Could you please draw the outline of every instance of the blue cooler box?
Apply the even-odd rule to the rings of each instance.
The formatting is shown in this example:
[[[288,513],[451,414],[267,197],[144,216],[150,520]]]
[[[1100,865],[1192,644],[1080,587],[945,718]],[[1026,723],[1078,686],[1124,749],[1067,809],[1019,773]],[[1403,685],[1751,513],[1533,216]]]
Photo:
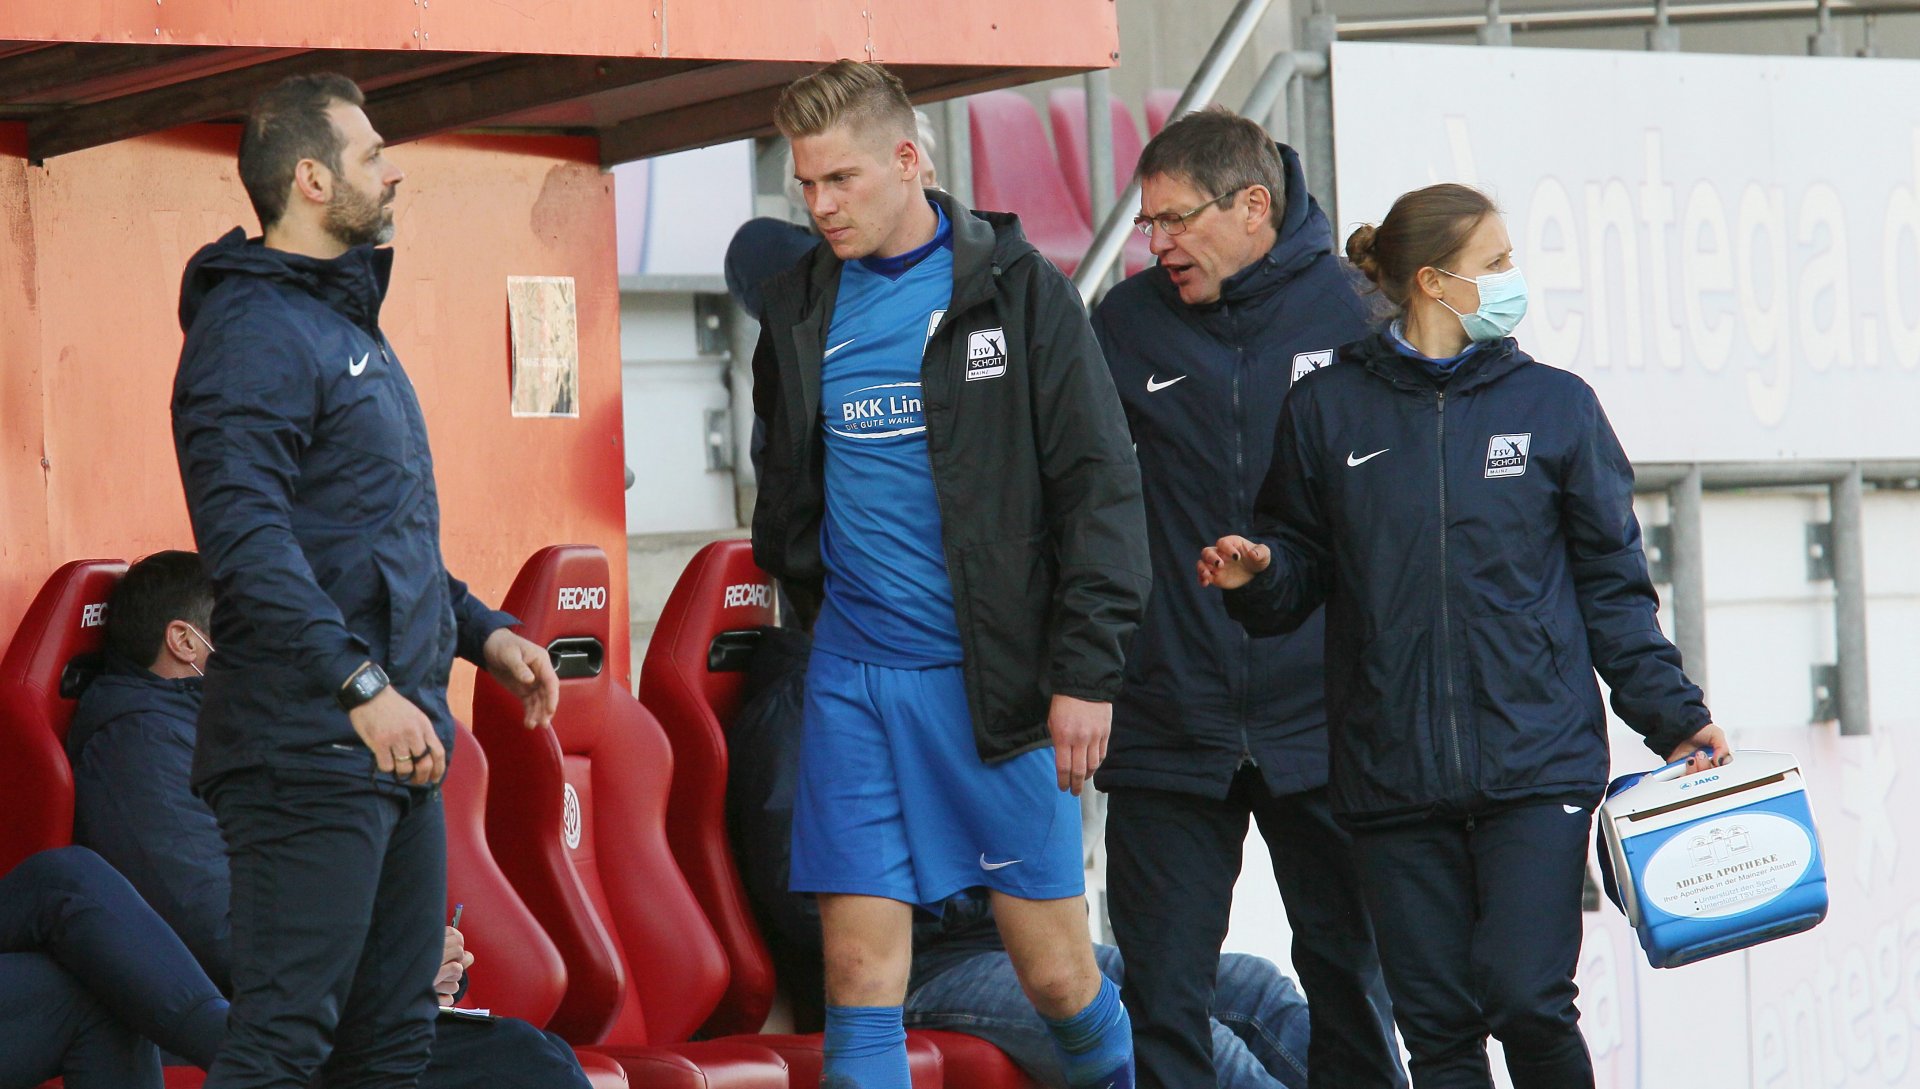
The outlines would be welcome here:
[[[1752,750],[1735,752],[1726,764],[1694,775],[1684,775],[1684,762],[1614,780],[1599,813],[1599,860],[1608,893],[1625,912],[1653,968],[1671,968],[1810,929],[1827,916],[1828,900],[1823,854],[1797,762],[1788,754]]]

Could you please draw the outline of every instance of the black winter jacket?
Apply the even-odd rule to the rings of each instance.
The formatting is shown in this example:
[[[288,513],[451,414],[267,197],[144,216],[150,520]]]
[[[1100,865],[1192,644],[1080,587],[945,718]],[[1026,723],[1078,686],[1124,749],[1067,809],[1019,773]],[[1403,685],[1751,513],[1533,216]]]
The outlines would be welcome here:
[[[212,810],[188,791],[203,683],[200,677],[166,680],[110,654],[108,668],[80,694],[65,744],[74,777],[74,842],[95,851],[124,876],[191,950],[196,960],[223,992],[230,989],[231,937],[229,918],[230,882],[225,845]]]
[[[1484,346],[1451,373],[1401,353],[1383,333],[1343,348],[1335,365],[1303,378],[1283,409],[1272,466],[1257,501],[1253,534],[1273,548],[1273,564],[1245,588],[1226,594],[1229,611],[1256,635],[1289,630],[1325,601],[1332,802],[1336,814],[1353,826],[1461,814],[1530,800],[1596,805],[1608,778],[1606,724],[1594,670],[1607,680],[1616,712],[1663,758],[1711,720],[1699,690],[1683,674],[1678,653],[1656,624],[1656,603],[1632,506],[1632,469],[1592,390],[1576,375],[1534,362],[1509,339]]]
[[[1092,320],[1138,446],[1156,588],[1128,659],[1127,685],[1116,708],[1113,739],[1096,781],[1104,789],[1135,787],[1225,797],[1237,769],[1250,760],[1276,795],[1318,788],[1327,782],[1327,742],[1323,696],[1323,628],[1318,611],[1292,634],[1253,640],[1228,615],[1216,592],[1200,587],[1194,575],[1194,556],[1226,527],[1251,524],[1254,498],[1269,465],[1280,408],[1296,375],[1330,362],[1335,347],[1366,335],[1369,317],[1351,271],[1332,253],[1332,230],[1307,189],[1297,154],[1280,146],[1287,177],[1277,241],[1262,259],[1224,281],[1217,304],[1189,307],[1158,265],[1130,278],[1109,293]]]
[[[360,246],[333,260],[320,260],[266,248],[237,229],[194,255],[181,285],[180,320],[186,335],[171,402],[176,450],[197,547],[218,594],[210,636],[219,649],[208,670],[194,770],[195,788],[224,771],[252,765],[307,765],[365,774],[374,760],[336,701],[337,692],[363,660],[379,661],[399,690],[430,718],[449,753],[454,735],[445,690],[455,652],[477,663],[487,636],[516,619],[483,606],[444,567],[439,545],[439,511],[425,424],[413,388],[377,324],[393,251]]]
[[[1120,692],[1126,647],[1144,607],[1150,582],[1139,475],[1120,406],[1074,288],[1025,241],[1012,215],[969,212],[944,192],[931,191],[953,224],[954,282],[949,307],[928,340],[921,366],[927,437],[977,748],[984,760],[1001,760],[1050,743],[1046,717],[1053,693],[1110,703]],[[802,603],[817,602],[825,572],[819,542],[824,504],[820,389],[824,342],[838,288],[841,263],[824,244],[809,259],[765,285],[765,319],[754,361],[756,411],[768,430],[752,534],[756,561]]]

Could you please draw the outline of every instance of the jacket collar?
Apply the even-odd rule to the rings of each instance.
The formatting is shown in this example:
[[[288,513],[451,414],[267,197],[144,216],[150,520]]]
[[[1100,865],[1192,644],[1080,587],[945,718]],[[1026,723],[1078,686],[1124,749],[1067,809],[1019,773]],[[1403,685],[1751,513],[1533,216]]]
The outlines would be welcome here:
[[[965,208],[956,198],[942,190],[928,190],[929,197],[945,211],[953,226],[954,254],[954,284],[950,306],[957,311],[990,299],[994,292],[993,280],[1017,255],[1015,249],[1034,252],[1025,242],[1014,216],[995,213],[977,213]],[[1002,231],[1018,241],[1018,246],[1002,246]]]
[[[952,231],[954,266],[950,311],[955,313],[991,299],[996,291],[995,278],[1016,262],[1038,253],[1025,238],[1016,217],[1005,213],[972,211],[943,189],[927,189],[925,195],[947,215]],[[803,320],[826,307],[821,326],[831,320],[830,309],[844,264],[825,243],[815,247],[810,262],[805,264],[807,293],[796,318]]]
[[[1342,359],[1362,365],[1369,371],[1399,388],[1420,392],[1442,389],[1457,393],[1464,393],[1491,383],[1532,361],[1511,336],[1488,344],[1467,356],[1451,369],[1408,356],[1394,344],[1391,333],[1383,329],[1341,350]]]
[[[69,755],[77,757],[91,738],[106,726],[127,715],[162,715],[190,731],[195,725],[203,694],[203,679],[197,676],[175,679],[162,678],[110,650],[106,656],[104,669],[84,690],[69,729],[66,744]]]
[[[179,316],[183,330],[188,329],[211,291],[229,278],[250,277],[281,283],[312,295],[337,313],[370,332],[377,331],[380,308],[389,285],[393,250],[363,244],[329,260],[268,248],[260,238],[250,238],[238,227],[198,251],[188,264],[182,283]]]

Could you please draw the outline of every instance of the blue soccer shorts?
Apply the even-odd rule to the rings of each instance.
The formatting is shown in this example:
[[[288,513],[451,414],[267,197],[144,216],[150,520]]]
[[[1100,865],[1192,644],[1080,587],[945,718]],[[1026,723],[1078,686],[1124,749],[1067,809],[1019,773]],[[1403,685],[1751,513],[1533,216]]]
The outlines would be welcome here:
[[[808,666],[800,774],[796,790],[790,879],[792,891],[871,895],[929,908],[968,888],[985,887],[1024,899],[1059,899],[1085,893],[1079,800],[1058,788],[1053,749],[1044,747],[989,765],[977,753],[961,667],[895,669],[855,662],[816,648]]]

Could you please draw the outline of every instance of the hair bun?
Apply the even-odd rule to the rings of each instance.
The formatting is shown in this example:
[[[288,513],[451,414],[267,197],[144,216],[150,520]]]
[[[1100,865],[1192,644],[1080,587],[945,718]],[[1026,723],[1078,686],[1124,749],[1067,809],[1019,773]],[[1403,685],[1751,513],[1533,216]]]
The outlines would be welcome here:
[[[1373,225],[1363,224],[1351,233],[1346,243],[1345,252],[1350,263],[1376,285],[1380,283],[1382,271],[1373,250],[1378,229]]]

